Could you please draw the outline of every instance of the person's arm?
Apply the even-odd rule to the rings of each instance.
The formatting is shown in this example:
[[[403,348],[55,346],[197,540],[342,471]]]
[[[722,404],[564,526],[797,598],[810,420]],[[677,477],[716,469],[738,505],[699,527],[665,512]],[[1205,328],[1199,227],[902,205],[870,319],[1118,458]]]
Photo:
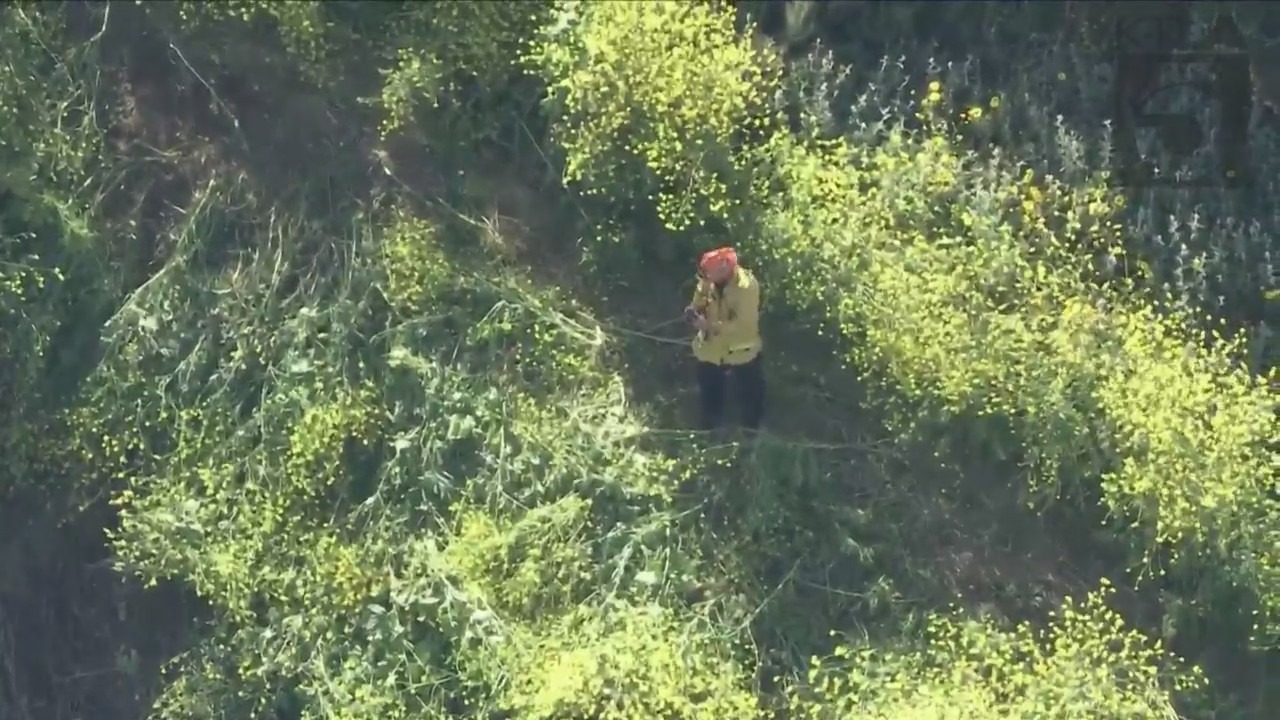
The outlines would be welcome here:
[[[709,283],[700,278],[697,281],[694,293],[689,305],[685,308],[686,319],[692,324],[696,325],[699,318],[705,318],[706,311],[709,300]]]
[[[696,284],[693,296],[690,302],[689,306],[700,313],[704,313],[708,304],[710,298],[711,284],[702,278],[698,278]]]

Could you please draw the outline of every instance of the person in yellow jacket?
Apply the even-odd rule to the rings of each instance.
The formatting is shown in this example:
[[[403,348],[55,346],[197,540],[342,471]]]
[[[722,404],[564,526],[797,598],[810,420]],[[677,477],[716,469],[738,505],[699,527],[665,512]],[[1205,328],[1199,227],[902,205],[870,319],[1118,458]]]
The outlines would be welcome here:
[[[692,345],[697,367],[697,377],[700,393],[703,428],[717,428],[723,420],[727,377],[732,376],[734,387],[742,407],[743,423],[748,429],[758,429],[764,411],[765,383],[762,365],[762,340],[759,328],[760,286],[753,274],[739,265],[736,251],[731,247],[722,247],[702,254],[698,268],[698,283],[692,301],[685,311],[687,319],[698,331]]]

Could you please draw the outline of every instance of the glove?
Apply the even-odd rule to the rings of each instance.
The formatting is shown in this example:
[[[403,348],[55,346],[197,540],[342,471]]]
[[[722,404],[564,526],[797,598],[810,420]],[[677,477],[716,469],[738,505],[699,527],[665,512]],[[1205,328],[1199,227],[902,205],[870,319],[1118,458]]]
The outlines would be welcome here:
[[[697,325],[698,322],[701,315],[696,308],[691,305],[684,309],[684,319],[691,325]]]

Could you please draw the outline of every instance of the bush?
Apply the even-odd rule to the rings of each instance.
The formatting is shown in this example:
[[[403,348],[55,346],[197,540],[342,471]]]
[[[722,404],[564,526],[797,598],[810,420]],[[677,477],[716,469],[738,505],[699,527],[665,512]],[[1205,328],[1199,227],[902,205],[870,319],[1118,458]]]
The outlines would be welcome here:
[[[190,585],[214,610],[211,632],[172,668],[176,674],[157,706],[159,718],[212,717],[223,707],[251,716],[287,706],[304,717],[410,717],[415,708],[441,713],[513,706],[549,716],[558,707],[597,707],[607,698],[597,684],[557,696],[560,679],[546,672],[579,656],[624,662],[593,680],[678,710],[699,702],[723,714],[755,702],[715,635],[693,634],[696,658],[674,651],[671,642],[696,626],[674,610],[660,609],[660,622],[641,612],[599,609],[604,586],[616,602],[670,603],[652,584],[633,580],[647,566],[696,570],[697,561],[663,545],[675,461],[636,446],[640,423],[615,401],[619,379],[600,367],[600,330],[562,298],[530,290],[525,281],[487,279],[441,253],[434,222],[396,210],[377,214],[377,225],[331,244],[318,240],[316,228],[240,211],[231,223],[226,209],[245,206],[232,187],[220,186],[217,202],[199,203],[188,216],[191,257],[229,226],[258,237],[258,244],[228,267],[210,267],[184,257],[137,296],[108,337],[108,359],[94,376],[80,427],[88,451],[103,442],[111,457],[85,454],[94,468],[122,467],[114,545],[120,566],[151,584],[176,578]],[[138,417],[165,437],[126,423],[113,409],[140,399],[147,409],[166,408],[164,418]],[[197,318],[219,322],[223,341],[210,340]],[[126,441],[145,462],[117,457]],[[326,272],[314,273],[310,252],[327,259]],[[171,322],[147,332],[162,312]],[[395,301],[385,309],[376,287]],[[218,292],[230,280],[239,292]]]
[[[1106,603],[1112,592],[1106,585],[1079,603],[1068,600],[1050,626],[1041,632],[1025,624],[1006,631],[991,621],[940,615],[929,619],[922,650],[887,651],[842,644],[830,661],[812,665],[806,685],[791,689],[793,717],[809,720],[856,717],[877,720],[904,718],[967,720],[1067,720],[1086,716],[1103,720],[1159,720],[1177,716],[1169,697],[1201,688],[1204,678],[1195,670],[1187,670],[1160,652],[1152,641],[1129,629]]]
[[[69,41],[65,7],[19,1],[0,10],[0,21],[6,29],[0,35],[0,152],[0,190],[15,197],[19,203],[6,205],[6,215],[23,219],[29,226],[61,226],[69,236],[82,241],[87,237],[90,219],[95,212],[103,153],[103,134],[96,125],[97,88],[93,67],[96,49],[94,44],[75,45]]]
[[[564,156],[566,177],[589,195],[604,196],[621,205],[644,209],[649,199],[663,227],[678,232],[711,218],[731,216],[741,197],[742,169],[735,150],[745,136],[761,131],[770,119],[770,91],[776,81],[774,63],[749,38],[735,34],[732,14],[701,3],[631,2],[627,3],[568,3],[561,6],[559,18],[535,47],[528,61],[547,82],[555,112],[553,137]]]
[[[0,8],[0,348],[0,393],[7,411],[0,423],[0,452],[8,460],[0,475],[0,498],[20,489],[38,503],[57,502],[53,488],[79,479],[64,475],[66,455],[59,408],[76,384],[83,358],[75,356],[85,348],[54,342],[60,333],[98,311],[96,291],[115,289],[115,279],[101,267],[107,247],[96,234],[104,177],[114,170],[103,147],[104,131],[97,126],[96,105],[104,99],[98,88],[97,42],[71,43],[66,7],[19,1]],[[58,482],[30,483],[47,470],[56,470]],[[87,20],[100,20],[98,12],[89,12]]]
[[[412,3],[388,25],[396,57],[386,70],[379,104],[384,113],[383,135],[420,125],[419,129],[446,128],[454,140],[472,147],[485,142],[509,142],[504,134],[515,129],[512,120],[523,121],[527,104],[532,102],[520,60],[550,18],[551,4],[542,0],[501,0],[494,2]]]
[[[759,717],[757,701],[748,684],[750,678],[710,632],[689,624],[666,608],[616,604],[597,610],[585,606],[543,632],[513,636],[508,651],[512,683],[501,704],[522,719],[551,720],[567,717],[593,717],[605,720],[640,720],[659,717],[698,720]]]
[[[945,418],[969,414],[1006,416],[1017,420],[1019,440],[992,436],[989,443],[999,455],[1020,452],[1038,471],[1031,487],[1056,496],[1064,479],[1069,494],[1100,477],[1108,509],[1150,529],[1148,549],[1190,542],[1211,555],[1233,557],[1232,570],[1274,611],[1278,591],[1265,570],[1275,545],[1249,539],[1257,526],[1276,527],[1280,514],[1271,513],[1269,474],[1277,461],[1269,442],[1276,435],[1275,400],[1264,381],[1238,366],[1239,348],[1221,340],[1206,348],[1196,345],[1197,332],[1183,316],[1160,315],[1118,283],[1099,287],[1090,282],[1091,251],[1075,238],[1083,236],[1105,247],[1117,233],[1102,186],[1077,191],[950,151],[937,133],[921,137],[890,136],[882,146],[828,154],[829,162],[852,165],[847,181],[834,180],[809,150],[785,150],[777,161],[789,187],[767,214],[760,251],[780,269],[774,280],[792,298],[837,319],[850,344],[852,360]]]

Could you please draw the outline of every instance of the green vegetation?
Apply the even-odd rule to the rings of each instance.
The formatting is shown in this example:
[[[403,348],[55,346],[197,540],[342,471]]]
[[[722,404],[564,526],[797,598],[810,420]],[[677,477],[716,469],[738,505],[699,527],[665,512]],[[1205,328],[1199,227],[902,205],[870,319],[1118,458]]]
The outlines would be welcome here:
[[[1276,116],[1263,114],[1250,141],[1260,182],[1241,192],[1114,187],[1106,161],[1110,77],[1089,63],[1131,6],[1114,5],[573,2],[254,2],[69,5],[17,2],[0,7],[0,458],[0,715],[6,718],[309,719],[886,719],[1272,718],[1280,706],[1280,501],[1275,355]],[[771,409],[760,437],[687,431],[688,350],[675,328],[698,252],[729,241],[763,282]],[[1256,48],[1280,17],[1242,5],[1236,20]],[[1216,17],[1198,5],[1185,16],[1195,35]]]

